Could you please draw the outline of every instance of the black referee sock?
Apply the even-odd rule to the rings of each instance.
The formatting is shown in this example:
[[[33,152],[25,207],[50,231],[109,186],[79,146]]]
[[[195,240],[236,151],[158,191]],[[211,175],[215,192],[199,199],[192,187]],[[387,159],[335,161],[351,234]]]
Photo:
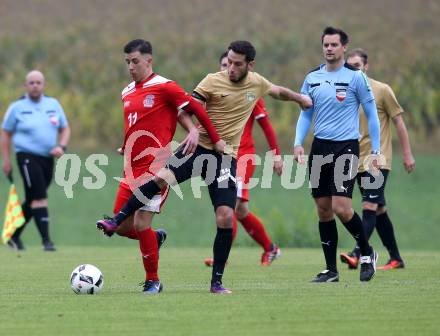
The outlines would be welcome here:
[[[372,210],[364,209],[362,212],[362,220],[367,240],[369,240],[376,226],[376,211]]]
[[[327,269],[333,272],[337,272],[336,260],[338,239],[338,234],[337,229],[336,222],[333,218],[333,220],[327,222],[323,222],[319,221],[319,229],[322,247],[326,261],[326,265]]]
[[[49,220],[48,211],[47,207],[40,207],[38,208],[33,208],[32,211],[33,216],[39,232],[41,236],[43,243],[48,242],[50,241],[49,232]]]
[[[134,193],[129,199],[124,206],[120,211],[114,218],[118,225],[127,218],[131,216],[136,211],[145,205],[141,200],[140,202]],[[152,180],[139,187],[138,189],[146,199],[150,200],[158,193],[161,191],[161,188]]]
[[[387,214],[387,212],[377,216],[376,228],[380,238],[383,244],[387,249],[389,253],[391,258],[400,261],[402,261],[397,245],[392,223]]]
[[[19,239],[21,235],[22,232],[32,217],[32,210],[28,203],[26,202],[27,201],[23,202],[21,206],[23,211],[23,214],[25,219],[25,223],[15,231],[12,237],[14,239]]]
[[[355,211],[353,217],[347,222],[343,224],[356,241],[360,249],[362,255],[365,256],[372,254],[372,249],[368,242],[365,231],[363,227],[362,220]]]
[[[213,266],[211,283],[218,281],[222,282],[222,278],[226,262],[228,258],[231,248],[233,239],[232,238],[232,228],[217,228],[217,233],[214,241],[213,250],[213,254],[214,262]]]

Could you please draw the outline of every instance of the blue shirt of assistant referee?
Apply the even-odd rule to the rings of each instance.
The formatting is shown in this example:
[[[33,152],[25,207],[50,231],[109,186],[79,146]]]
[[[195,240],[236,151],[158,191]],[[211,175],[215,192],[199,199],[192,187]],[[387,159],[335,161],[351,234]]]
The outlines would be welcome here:
[[[12,141],[16,153],[21,152],[29,153],[47,157],[51,156],[50,152],[57,144],[59,130],[68,126],[68,123],[63,109],[57,99],[42,95],[38,101],[34,101],[25,95],[10,105],[5,115],[2,126],[5,131],[12,133]]]
[[[339,141],[359,139],[360,135],[359,130],[359,107],[362,103],[368,122],[372,147],[373,151],[380,151],[380,129],[376,106],[374,98],[366,76],[361,71],[354,68],[347,64],[345,64],[335,71],[327,71],[324,63],[316,69],[310,72],[306,77],[300,93],[310,96],[313,102],[313,106],[309,110],[302,111],[298,120],[294,146],[302,145],[305,137],[311,125],[313,117],[315,122],[314,133],[316,138],[328,140]]]

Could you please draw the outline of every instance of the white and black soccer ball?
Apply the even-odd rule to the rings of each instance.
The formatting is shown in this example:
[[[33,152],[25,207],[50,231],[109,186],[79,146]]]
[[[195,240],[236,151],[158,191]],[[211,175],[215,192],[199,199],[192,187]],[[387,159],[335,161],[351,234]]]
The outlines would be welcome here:
[[[98,294],[102,290],[104,282],[103,274],[101,272],[98,268],[92,265],[88,264],[83,264],[75,268],[71,274],[70,281],[71,287],[73,291],[77,294]]]

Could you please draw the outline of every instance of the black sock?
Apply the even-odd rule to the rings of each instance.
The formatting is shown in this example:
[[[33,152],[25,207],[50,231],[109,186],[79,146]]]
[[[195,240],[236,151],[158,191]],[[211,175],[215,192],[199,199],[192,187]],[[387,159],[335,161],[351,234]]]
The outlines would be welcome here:
[[[39,232],[41,236],[43,243],[46,242],[50,241],[49,232],[49,220],[48,211],[47,207],[41,207],[39,208],[33,208],[32,211],[33,216]]]
[[[372,210],[364,209],[362,212],[362,220],[367,240],[369,240],[375,228],[376,224],[376,211]]]
[[[25,219],[25,223],[15,231],[12,237],[14,239],[19,239],[21,235],[22,232],[31,218],[32,218],[32,210],[30,207],[29,202],[28,204],[25,200],[21,205],[23,213]]]
[[[347,222],[343,224],[356,241],[358,245],[363,256],[369,255],[372,253],[372,249],[368,242],[363,226],[361,219],[355,211],[353,217]]]
[[[223,272],[231,249],[232,243],[232,228],[217,228],[217,232],[214,243],[213,248],[213,252],[214,262],[213,266],[211,283],[218,281],[222,281]]]
[[[118,225],[127,218],[131,216],[136,211],[145,205],[142,201],[138,200],[138,199],[134,193],[125,204],[118,214],[114,218],[114,219]],[[150,200],[158,193],[161,191],[161,188],[152,180],[139,187],[138,189],[146,199]]]
[[[355,257],[360,258],[361,253],[360,248],[357,244],[354,249],[352,251],[352,255],[357,256]]]
[[[363,226],[366,236],[367,240],[369,240],[373,232],[376,225],[376,211],[365,209],[364,209],[362,213],[362,222]],[[356,245],[352,252],[352,254],[359,258],[361,254],[360,248],[359,245]]]
[[[383,244],[387,249],[389,253],[391,258],[400,261],[402,261],[397,245],[394,232],[392,223],[386,212],[377,216],[377,221],[376,226],[378,234],[381,239]]]
[[[319,229],[322,247],[326,261],[326,265],[327,269],[333,272],[337,272],[336,261],[337,248],[338,240],[338,234],[336,225],[336,221],[334,219],[327,222],[323,222],[319,221]]]

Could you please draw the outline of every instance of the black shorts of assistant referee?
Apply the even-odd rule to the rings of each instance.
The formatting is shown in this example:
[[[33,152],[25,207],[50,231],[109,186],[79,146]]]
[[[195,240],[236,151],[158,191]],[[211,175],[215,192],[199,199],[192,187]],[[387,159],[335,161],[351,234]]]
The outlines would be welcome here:
[[[326,140],[320,139],[315,137],[313,141],[308,162],[309,174],[309,179],[311,183],[313,198],[336,196],[341,196],[351,198],[353,191],[357,173],[359,152],[359,143],[357,139],[341,141]]]
[[[47,191],[53,177],[54,160],[53,157],[48,157],[22,152],[18,152],[16,155],[17,162],[23,181],[25,192],[25,198],[26,202],[30,202],[34,200],[47,199]]]
[[[380,169],[381,175],[382,173],[382,178],[373,176],[367,171],[359,172],[357,177],[357,181],[362,197],[362,201],[377,204],[380,206],[386,206],[385,193],[385,188],[388,177],[389,171],[388,169]]]
[[[193,177],[201,176],[207,185],[212,204],[216,210],[218,206],[227,206],[235,210],[237,193],[236,178],[236,168],[237,162],[235,158],[229,155],[219,155],[216,151],[204,148],[199,145],[192,155],[184,155],[181,149],[171,157],[168,161],[167,167],[174,173],[177,183],[181,183]]]

